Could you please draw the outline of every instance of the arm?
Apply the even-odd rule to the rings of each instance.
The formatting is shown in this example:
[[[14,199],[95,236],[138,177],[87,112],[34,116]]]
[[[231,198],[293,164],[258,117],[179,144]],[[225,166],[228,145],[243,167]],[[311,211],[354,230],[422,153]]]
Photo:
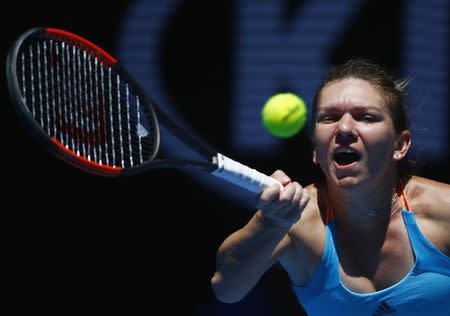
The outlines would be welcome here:
[[[309,200],[307,192],[298,183],[292,182],[282,171],[276,171],[273,176],[285,186],[281,192],[277,186],[270,187],[263,191],[258,201],[259,210],[243,228],[230,235],[221,245],[217,254],[217,269],[211,281],[213,290],[217,298],[222,301],[228,303],[236,302],[243,298],[255,285],[261,277],[291,246],[291,240],[287,234],[291,226],[299,220],[302,212]]]

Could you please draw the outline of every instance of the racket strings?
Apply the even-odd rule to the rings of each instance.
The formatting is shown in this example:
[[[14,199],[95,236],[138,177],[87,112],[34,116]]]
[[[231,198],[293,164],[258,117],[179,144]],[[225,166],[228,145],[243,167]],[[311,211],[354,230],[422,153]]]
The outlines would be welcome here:
[[[135,95],[127,83],[113,68],[106,66],[98,59],[75,45],[51,40],[38,40],[30,43],[20,51],[17,68],[19,82],[26,105],[36,121],[46,133],[77,155],[102,165],[116,166],[124,168],[140,165],[153,157],[157,148],[157,135],[152,117],[140,97]]]

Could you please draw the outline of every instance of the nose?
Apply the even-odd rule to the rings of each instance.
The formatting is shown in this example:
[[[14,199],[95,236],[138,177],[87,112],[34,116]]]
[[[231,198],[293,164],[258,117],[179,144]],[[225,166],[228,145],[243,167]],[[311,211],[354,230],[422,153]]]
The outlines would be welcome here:
[[[355,122],[352,116],[348,113],[345,113],[340,119],[337,123],[336,134],[336,142],[342,145],[342,144],[355,142],[357,139],[357,134],[355,128]]]

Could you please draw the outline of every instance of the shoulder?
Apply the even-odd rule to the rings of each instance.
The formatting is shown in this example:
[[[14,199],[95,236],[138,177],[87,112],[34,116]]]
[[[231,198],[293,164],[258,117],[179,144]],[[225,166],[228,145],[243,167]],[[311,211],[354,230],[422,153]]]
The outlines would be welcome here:
[[[418,177],[412,177],[408,182],[405,188],[406,197],[409,202],[411,210],[417,219],[417,223],[422,232],[431,243],[446,255],[450,257],[450,185],[429,179]]]
[[[421,177],[413,176],[410,179],[406,185],[405,190],[406,197],[412,210],[418,216],[427,218],[444,219],[450,220],[450,185],[448,184]]]

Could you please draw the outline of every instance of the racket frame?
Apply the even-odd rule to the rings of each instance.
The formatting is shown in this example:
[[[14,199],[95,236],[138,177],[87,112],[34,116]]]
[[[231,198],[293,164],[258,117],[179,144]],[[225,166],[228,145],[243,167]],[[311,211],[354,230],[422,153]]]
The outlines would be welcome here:
[[[144,172],[152,169],[169,168],[193,168],[206,171],[215,176],[235,184],[255,193],[259,193],[266,187],[276,184],[282,189],[282,183],[254,169],[250,168],[219,153],[184,129],[165,112],[154,100],[150,98],[124,67],[119,64],[116,59],[98,46],[87,40],[73,33],[53,28],[36,27],[25,32],[14,42],[7,56],[6,72],[8,88],[22,123],[36,141],[52,154],[72,165],[87,172],[109,177],[128,176]],[[102,165],[78,155],[53,137],[49,136],[38,123],[28,108],[22,94],[20,87],[16,65],[19,52],[25,42],[33,36],[47,36],[46,34],[61,40],[80,47],[96,57],[119,74],[122,80],[126,81],[134,95],[139,97],[155,124],[154,129],[155,137],[153,154],[146,161],[139,165],[125,168]],[[160,132],[159,123],[171,131],[176,137],[205,159],[206,161],[174,159],[157,159],[160,143]]]

